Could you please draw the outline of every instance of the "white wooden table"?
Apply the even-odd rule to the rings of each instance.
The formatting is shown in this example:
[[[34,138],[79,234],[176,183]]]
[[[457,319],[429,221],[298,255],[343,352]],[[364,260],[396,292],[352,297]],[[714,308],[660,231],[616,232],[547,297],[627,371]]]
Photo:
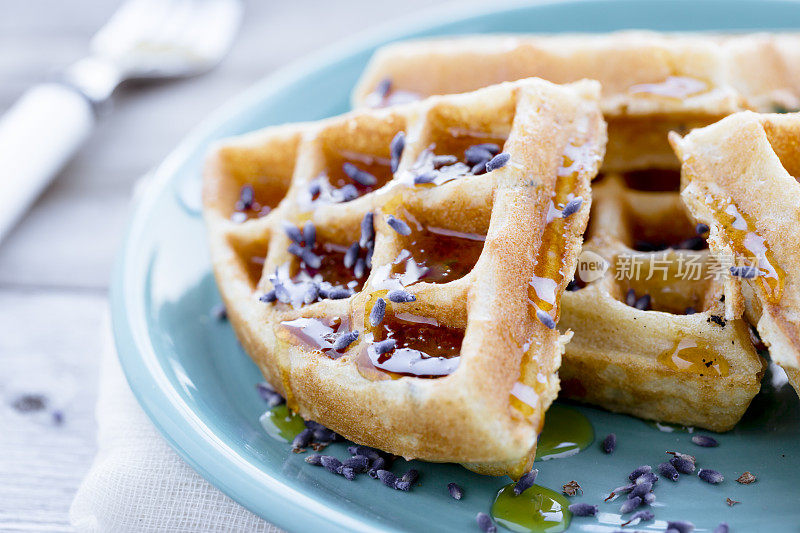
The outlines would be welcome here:
[[[110,270],[128,213],[128,203],[134,182],[163,158],[184,135],[208,113],[264,75],[330,43],[366,28],[413,12],[443,0],[353,0],[346,2],[319,0],[248,0],[243,28],[230,55],[217,70],[198,79],[120,89],[112,113],[105,117],[86,145],[6,241],[0,244],[0,531],[69,531],[67,512],[73,495],[92,459],[95,445],[94,403]],[[28,87],[86,53],[89,38],[117,7],[119,0],[25,0],[0,0],[0,112],[6,109]],[[11,406],[23,394],[41,394],[49,403],[42,411],[21,413]],[[52,411],[63,411],[63,423],[55,424]]]

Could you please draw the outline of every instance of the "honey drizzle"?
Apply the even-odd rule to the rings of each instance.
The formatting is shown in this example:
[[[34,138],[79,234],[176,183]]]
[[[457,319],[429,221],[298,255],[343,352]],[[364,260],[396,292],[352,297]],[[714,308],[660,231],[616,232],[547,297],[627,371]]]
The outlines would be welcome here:
[[[748,215],[742,212],[737,205],[730,200],[724,200],[708,195],[705,203],[713,210],[716,220],[720,221],[722,235],[736,256],[748,260],[759,268],[756,285],[762,292],[763,296],[769,303],[777,304],[781,299],[785,282],[785,273],[778,265],[765,239],[755,231],[755,225]]]
[[[289,333],[296,342],[295,343],[313,351],[321,352],[333,359],[339,358],[343,354],[333,349],[337,335],[349,331],[349,320],[337,317],[323,319],[313,318],[301,318],[280,322],[281,329]]]
[[[729,375],[730,369],[726,359],[705,342],[689,338],[683,338],[675,343],[673,347],[660,354],[657,358],[659,362],[671,370],[679,372],[693,373],[701,376],[714,377],[724,377]]]

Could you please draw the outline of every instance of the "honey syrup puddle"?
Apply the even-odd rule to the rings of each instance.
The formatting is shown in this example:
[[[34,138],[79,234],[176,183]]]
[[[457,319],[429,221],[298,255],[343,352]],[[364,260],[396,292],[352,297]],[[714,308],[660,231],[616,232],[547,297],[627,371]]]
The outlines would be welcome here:
[[[286,404],[282,404],[268,410],[260,417],[259,421],[266,432],[273,438],[279,441],[286,442],[292,442],[295,437],[306,428],[303,418],[290,410]]]
[[[773,255],[765,239],[758,234],[752,221],[743,213],[730,200],[726,201],[707,195],[705,202],[711,207],[722,226],[722,233],[727,243],[732,249],[737,258],[748,261],[758,268],[757,283],[769,303],[777,304],[781,299],[785,281],[785,273],[777,264]]]
[[[491,515],[498,524],[512,531],[523,533],[558,533],[566,530],[570,524],[572,513],[568,510],[569,502],[564,496],[550,489],[536,485],[526,490],[518,496],[514,494],[513,490],[515,483],[510,483],[502,488],[498,493],[491,507]]]
[[[706,343],[689,338],[683,338],[676,342],[672,348],[661,353],[657,359],[661,364],[674,371],[692,373],[707,377],[723,377],[729,375],[730,369],[727,360]]]

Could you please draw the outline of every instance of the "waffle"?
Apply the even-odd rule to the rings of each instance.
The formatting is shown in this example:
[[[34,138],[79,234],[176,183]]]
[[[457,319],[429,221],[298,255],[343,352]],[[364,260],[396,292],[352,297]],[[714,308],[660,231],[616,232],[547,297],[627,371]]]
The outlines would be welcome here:
[[[740,319],[725,316],[724,284],[717,265],[686,213],[678,192],[679,174],[674,171],[607,173],[593,185],[593,202],[586,242],[575,281],[562,298],[562,317],[558,328],[575,331],[567,347],[559,374],[564,397],[651,420],[724,431],[732,428],[744,413],[753,397],[758,393],[764,367],[751,342],[747,325]],[[593,258],[604,261],[608,270],[591,272],[583,266]]]
[[[291,408],[355,441],[409,458],[462,463],[477,472],[518,476],[530,468],[545,411],[558,392],[557,372],[566,339],[553,328],[559,317],[559,300],[574,269],[590,209],[590,180],[597,174],[605,142],[605,126],[598,107],[599,85],[586,81],[563,86],[532,79],[380,110],[360,111],[316,123],[275,127],[224,142],[211,153],[204,174],[204,207],[215,274],[230,320],[244,347]]]
[[[767,112],[800,108],[800,34],[744,34],[740,35],[674,34],[631,31],[606,34],[564,34],[549,36],[470,36],[447,39],[403,42],[384,47],[376,53],[353,94],[354,106],[380,106],[436,94],[460,93],[495,83],[535,76],[561,84],[585,78],[601,81],[603,91],[601,107],[608,124],[608,147],[602,170],[607,172],[654,168],[679,168],[667,141],[668,131],[685,133],[693,128],[708,125],[734,112],[747,109]]]
[[[736,296],[726,300],[727,314],[743,313],[757,328],[762,340],[769,346],[772,359],[785,368],[793,385],[797,390],[800,364],[800,241],[797,236],[800,225],[800,151],[800,114],[777,115],[742,112],[685,136],[671,135],[670,140],[682,161],[682,196],[694,217],[712,227],[709,242],[712,249],[731,259],[728,293]]]

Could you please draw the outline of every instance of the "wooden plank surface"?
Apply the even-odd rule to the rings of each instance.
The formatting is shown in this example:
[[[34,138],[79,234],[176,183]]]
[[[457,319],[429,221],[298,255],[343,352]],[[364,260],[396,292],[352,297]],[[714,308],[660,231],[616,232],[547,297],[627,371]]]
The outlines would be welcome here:
[[[367,28],[442,1],[438,0],[358,0],[346,2],[311,0],[288,2],[253,0],[246,2],[246,21],[230,55],[218,69],[198,79],[120,89],[113,110],[105,116],[87,143],[6,241],[0,244],[0,477],[0,531],[69,531],[67,512],[72,496],[93,457],[95,433],[93,412],[110,268],[126,221],[131,190],[136,180],[161,160],[189,130],[214,109],[264,75],[330,43]],[[25,0],[0,0],[0,112],[5,111],[26,88],[86,53],[90,36],[120,4],[113,0]],[[41,395],[48,403],[40,410],[23,413],[13,407],[24,395]],[[63,422],[59,424],[52,418],[55,410],[63,412]]]

